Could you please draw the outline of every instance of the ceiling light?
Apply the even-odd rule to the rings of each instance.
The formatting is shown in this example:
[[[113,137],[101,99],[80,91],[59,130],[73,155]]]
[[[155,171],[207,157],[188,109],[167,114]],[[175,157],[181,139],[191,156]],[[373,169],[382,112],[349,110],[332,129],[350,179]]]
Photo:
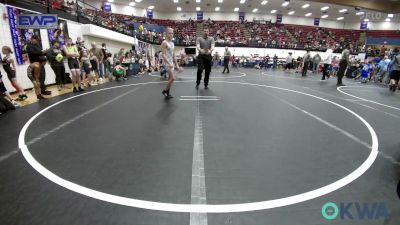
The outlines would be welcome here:
[[[152,5],[148,7],[148,9],[153,10],[154,9],[154,5],[153,7]]]
[[[328,16],[329,15],[325,15],[321,16],[321,18],[327,18]]]
[[[311,5],[309,4],[305,4],[301,7],[303,8],[304,8],[304,9],[309,7]]]
[[[257,7],[256,9],[255,7],[252,11],[253,13],[254,11],[254,13],[258,11]]]
[[[343,20],[345,18],[343,17],[338,17],[337,20]]]
[[[365,14],[365,12],[357,12],[356,15],[361,15]]]
[[[307,17],[312,15],[312,13],[308,13],[304,15],[307,16]]]
[[[137,4],[135,2],[131,2],[130,1],[129,6],[135,6]]]
[[[289,5],[289,2],[288,1],[284,1],[286,2],[282,3],[282,6],[285,7]]]
[[[216,11],[220,11],[220,7],[216,7],[215,10]]]
[[[271,10],[272,15],[273,14],[277,12],[277,10],[273,9],[275,10]]]
[[[222,0],[218,0],[218,3],[222,3],[224,1]]]
[[[246,0],[240,0],[240,4],[244,4]]]
[[[182,11],[182,8],[181,7],[177,7],[177,11]]]
[[[289,15],[293,15],[295,12],[296,11],[291,11],[287,14]]]
[[[392,20],[390,18],[386,18],[385,20],[386,22],[390,22]]]
[[[113,0],[108,0],[108,2],[112,3],[113,2],[115,1]]]
[[[325,11],[329,9],[329,6],[324,6],[326,7],[322,7],[321,10],[321,11]]]
[[[363,20],[366,22],[368,22],[370,20],[367,18]]]
[[[341,13],[347,12],[347,9],[342,9],[338,11]]]
[[[200,0],[196,0],[196,3],[200,3],[202,1]]]
[[[269,2],[266,0],[265,0],[261,2],[261,5],[265,5]]]
[[[141,0],[135,0],[135,2],[139,3],[143,1]]]
[[[180,1],[178,0],[174,0],[174,3],[178,3]]]
[[[200,11],[202,9],[200,7],[196,7],[196,11]]]
[[[239,8],[234,8],[235,13],[236,12],[239,11]]]
[[[394,16],[394,14],[388,14],[389,19],[390,18],[393,18]]]

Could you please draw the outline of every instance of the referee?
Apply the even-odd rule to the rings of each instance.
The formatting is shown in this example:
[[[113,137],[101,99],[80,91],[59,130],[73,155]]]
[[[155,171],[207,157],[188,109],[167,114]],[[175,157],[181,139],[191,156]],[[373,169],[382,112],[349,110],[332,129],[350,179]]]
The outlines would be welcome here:
[[[341,59],[339,63],[339,69],[337,73],[337,86],[346,86],[342,83],[342,79],[346,72],[347,68],[349,64],[350,58],[349,60],[350,52],[351,48],[352,50],[352,46],[351,44],[347,44],[345,47],[345,48],[342,53]]]
[[[211,55],[214,49],[215,45],[215,43],[214,38],[209,36],[209,30],[208,28],[204,28],[204,33],[203,37],[198,37],[196,41],[197,50],[199,51],[198,60],[197,80],[196,81],[196,88],[197,90],[199,86],[202,78],[202,73],[204,69],[205,71],[204,85],[205,89],[208,89],[209,76],[210,76],[212,61],[212,57]]]

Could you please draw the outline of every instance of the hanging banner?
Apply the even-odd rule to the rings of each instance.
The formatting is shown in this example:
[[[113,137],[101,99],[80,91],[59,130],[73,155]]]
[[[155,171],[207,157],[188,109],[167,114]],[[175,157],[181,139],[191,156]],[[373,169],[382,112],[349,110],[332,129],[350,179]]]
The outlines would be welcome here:
[[[368,27],[368,22],[364,21],[362,21],[360,27],[360,29],[367,29]]]
[[[64,46],[67,38],[69,37],[68,31],[67,22],[63,20],[58,20],[58,24],[57,29],[48,29],[48,39],[50,44],[53,40],[57,40],[59,42],[60,46]]]
[[[17,16],[22,13],[20,12],[25,12],[10,6],[7,6],[7,10],[9,21],[10,30],[12,42],[13,42],[14,52],[16,59],[17,63],[20,65],[29,60],[27,55],[25,52],[25,48],[28,42],[30,42],[32,36],[36,34],[39,38],[40,36],[40,30],[36,29],[21,29],[17,28]],[[39,42],[39,45],[41,45],[41,42]]]
[[[203,11],[197,11],[197,19],[198,21],[202,21],[203,19]]]
[[[147,17],[149,18],[153,18],[153,10],[149,9],[147,9]]]
[[[245,12],[239,12],[239,21],[241,22],[245,21]]]
[[[17,15],[17,28],[24,29],[53,29],[57,28],[58,20],[58,15],[56,14],[20,14],[22,15]]]
[[[279,23],[277,24],[282,23],[283,17],[281,14],[277,14],[276,24],[277,23]]]
[[[319,26],[320,24],[320,18],[315,18],[314,21],[314,26]]]
[[[9,19],[9,23],[11,34],[12,41],[13,43],[15,56],[18,64],[24,64],[24,60],[23,59],[21,46],[20,42],[19,37],[16,26],[16,13],[14,8],[9,6],[7,6],[8,17]]]
[[[106,12],[111,12],[112,11],[111,8],[111,3],[109,2],[104,2],[103,5],[103,10]]]

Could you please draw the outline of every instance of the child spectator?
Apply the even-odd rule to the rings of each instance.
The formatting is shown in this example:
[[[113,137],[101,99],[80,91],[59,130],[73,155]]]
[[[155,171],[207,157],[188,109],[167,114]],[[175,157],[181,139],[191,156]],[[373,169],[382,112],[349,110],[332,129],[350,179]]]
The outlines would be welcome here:
[[[13,86],[19,94],[19,100],[23,100],[27,99],[27,96],[24,91],[20,84],[18,82],[16,78],[16,67],[15,62],[13,58],[11,58],[11,54],[13,53],[10,47],[6,46],[5,45],[2,49],[2,53],[5,54],[5,57],[1,60],[4,70],[7,74],[8,78]]]
[[[119,61],[116,61],[113,72],[113,74],[115,78],[115,80],[119,81],[118,80],[122,77],[125,80],[127,80],[126,75],[126,71],[127,69],[123,67]]]

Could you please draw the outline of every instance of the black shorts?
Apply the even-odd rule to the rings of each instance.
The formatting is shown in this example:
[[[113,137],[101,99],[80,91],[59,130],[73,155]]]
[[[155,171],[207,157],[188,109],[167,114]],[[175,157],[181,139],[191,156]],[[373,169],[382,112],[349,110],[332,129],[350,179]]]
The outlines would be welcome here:
[[[68,65],[70,69],[70,70],[75,69],[80,69],[79,64],[79,62],[77,58],[68,58]]]
[[[390,79],[395,79],[393,80],[399,81],[400,77],[400,71],[398,70],[392,70],[390,74]]]
[[[86,74],[90,74],[91,72],[91,68],[89,64],[85,63],[83,63],[83,70]]]
[[[7,92],[7,90],[3,82],[0,82],[0,94],[2,94],[6,92]]]
[[[292,67],[292,63],[288,63],[285,65],[285,69],[291,69]]]
[[[8,79],[11,81],[14,79],[16,79],[16,74],[15,70],[10,70],[12,71],[8,71],[7,74]]]

